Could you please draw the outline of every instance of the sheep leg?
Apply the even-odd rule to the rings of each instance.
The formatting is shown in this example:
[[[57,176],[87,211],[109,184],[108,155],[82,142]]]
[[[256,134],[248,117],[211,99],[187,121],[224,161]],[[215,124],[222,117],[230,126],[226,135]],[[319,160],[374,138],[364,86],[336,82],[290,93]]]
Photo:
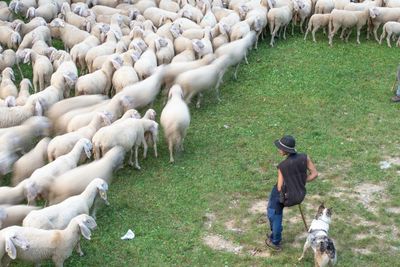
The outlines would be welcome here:
[[[44,85],[44,78],[45,77],[41,76],[39,78],[39,90],[41,91],[45,88]]]
[[[245,62],[247,66],[249,63],[247,57],[247,51],[244,56]]]
[[[357,43],[360,44],[359,35],[360,37],[360,32],[361,28],[357,29]]]
[[[379,40],[379,44],[381,44],[383,39],[384,38],[385,38],[386,33],[385,29],[384,29],[381,35]]]
[[[135,146],[135,166],[139,171],[141,168],[138,163],[138,147],[140,146],[136,145]]]
[[[399,37],[396,43],[396,47],[399,47],[400,45],[400,37]]]
[[[237,80],[237,73],[240,63],[240,62],[236,65],[235,70],[233,75],[235,80]]]
[[[173,153],[173,149],[174,145],[173,146],[172,138],[169,138],[168,143],[168,147],[170,154],[170,161],[168,162],[173,163],[174,163]]]
[[[350,35],[351,35],[352,30],[350,28],[349,31],[345,39],[346,44],[347,43]]]
[[[305,20],[305,18],[303,18],[300,20],[300,24],[299,27],[300,25],[300,30],[302,34],[304,33],[303,26],[303,24]]]
[[[390,38],[391,34],[389,33],[386,39],[387,41],[388,47],[392,48],[391,47],[391,43]]]
[[[334,35],[335,35],[339,28],[338,28],[334,26],[332,30],[329,35],[329,45],[332,46],[332,40]]]
[[[100,158],[100,150],[99,146],[93,146],[93,152],[95,160],[101,159]]]
[[[157,146],[157,139],[155,135],[154,134],[152,135],[153,139],[153,146],[156,159],[158,157]]]
[[[133,154],[133,147],[130,151],[130,155],[129,160],[128,162],[129,166],[133,166],[134,165],[132,160]]]
[[[81,245],[79,240],[76,246],[76,252],[80,255],[78,256],[82,256],[80,257],[84,256],[84,254],[81,248]]]
[[[283,29],[283,39],[286,40],[286,33],[287,25],[285,25],[285,27]]]
[[[202,93],[199,93],[197,97],[197,99],[196,108],[200,108],[201,101],[202,95]]]
[[[376,25],[375,23],[373,30],[374,36],[376,41],[379,43],[379,38],[378,40],[377,32],[379,25]]]
[[[22,80],[23,78],[24,80],[24,76],[22,71],[18,62],[18,59],[16,64]]]
[[[147,153],[148,147],[147,143],[144,138],[143,138],[142,142],[144,150],[143,153],[143,158],[146,158],[147,157]]]
[[[319,26],[317,26],[313,29],[312,34],[313,42],[315,43],[316,42],[315,35],[316,32],[319,28]]]
[[[35,93],[37,93],[38,86],[38,82],[37,75],[34,74],[33,81],[33,85]]]
[[[343,27],[341,32],[340,39],[343,40],[344,38],[344,36],[346,28]]]

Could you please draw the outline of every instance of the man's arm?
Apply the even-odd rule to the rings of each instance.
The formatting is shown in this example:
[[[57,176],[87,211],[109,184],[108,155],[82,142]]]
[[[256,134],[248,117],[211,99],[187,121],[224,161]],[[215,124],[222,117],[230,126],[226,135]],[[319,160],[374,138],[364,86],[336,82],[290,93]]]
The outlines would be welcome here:
[[[279,168],[278,170],[278,174],[277,189],[280,193],[283,185],[283,176]]]
[[[316,178],[317,178],[318,174],[318,173],[314,164],[308,156],[307,157],[307,168],[309,172],[308,176],[307,177],[307,182],[312,181]]]

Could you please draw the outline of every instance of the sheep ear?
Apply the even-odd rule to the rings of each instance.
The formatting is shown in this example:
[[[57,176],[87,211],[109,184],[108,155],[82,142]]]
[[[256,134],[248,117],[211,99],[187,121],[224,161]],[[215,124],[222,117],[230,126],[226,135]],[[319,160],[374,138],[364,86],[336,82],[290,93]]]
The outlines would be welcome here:
[[[27,12],[25,17],[27,18],[34,17],[35,10],[34,7],[31,7],[27,9]]]
[[[5,250],[10,258],[12,259],[16,259],[16,248],[10,236],[7,235],[5,238]]]
[[[87,21],[86,26],[86,31],[90,33],[91,31],[91,25],[90,21]]]
[[[10,69],[10,74],[12,82],[13,81],[15,81],[15,78],[14,73],[12,69]]]
[[[131,55],[131,57],[134,62],[138,61],[140,57],[140,53],[136,51],[134,51]]]
[[[122,65],[122,60],[119,58],[115,58],[111,60],[111,62],[115,69],[119,69]]]
[[[110,125],[111,123],[111,121],[109,117],[104,113],[100,113],[100,115],[105,125]]]
[[[82,235],[85,239],[90,240],[91,238],[91,232],[89,228],[82,222],[81,222],[77,225],[79,225],[81,232]]]
[[[14,96],[7,96],[5,99],[5,103],[7,107],[12,107],[16,106],[16,100]]]
[[[20,32],[21,31],[22,23],[21,22],[17,22],[14,28],[16,30],[14,31]]]
[[[25,50],[26,53],[23,61],[25,65],[26,64],[30,61],[30,59],[31,51],[29,50]]]
[[[161,16],[158,23],[160,26],[164,24],[164,22],[166,19],[166,17],[165,16]]]

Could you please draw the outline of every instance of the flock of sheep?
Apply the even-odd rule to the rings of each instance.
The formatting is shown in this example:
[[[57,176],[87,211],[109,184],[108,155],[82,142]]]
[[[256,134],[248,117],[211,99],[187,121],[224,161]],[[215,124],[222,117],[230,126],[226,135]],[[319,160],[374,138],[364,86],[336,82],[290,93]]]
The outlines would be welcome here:
[[[391,35],[399,35],[400,0],[388,0],[383,8],[380,0],[351,3],[347,0],[272,0],[266,1],[250,0],[233,0],[226,2],[219,0],[145,0],[135,1],[99,0],[14,0],[9,3],[0,2],[0,42],[1,46],[0,63],[1,78],[0,89],[0,174],[4,175],[12,172],[12,186],[0,186],[0,265],[8,265],[11,259],[17,258],[39,264],[43,260],[50,259],[59,267],[71,255],[74,248],[82,255],[79,242],[80,236],[90,240],[91,231],[96,227],[95,216],[97,206],[103,202],[107,203],[107,190],[115,170],[123,166],[126,153],[130,152],[128,163],[139,170],[138,149],[143,145],[143,158],[147,156],[148,146],[153,147],[156,158],[159,127],[154,109],[148,109],[142,117],[138,111],[150,106],[161,92],[165,100],[160,119],[170,154],[170,162],[174,162],[174,151],[183,150],[183,142],[190,123],[189,102],[197,95],[196,107],[200,107],[203,91],[214,89],[219,100],[218,88],[227,69],[233,65],[235,80],[239,65],[251,47],[257,48],[258,37],[265,37],[268,24],[270,29],[272,46],[281,31],[284,37],[288,24],[299,22],[302,32],[304,22],[309,20],[306,35],[311,30],[315,42],[315,30],[329,25],[329,42],[340,27],[349,37],[352,27],[357,27],[358,35],[362,26],[368,24],[377,39],[377,30],[380,24],[385,23],[383,37],[386,31],[389,46]],[[32,64],[33,81],[24,78],[16,88],[13,67],[21,72],[20,63]],[[52,48],[52,39],[61,39],[65,50]],[[35,206],[38,199],[44,199],[46,208]],[[93,153],[95,161],[84,163]],[[25,16],[26,20],[14,19],[17,15]]]

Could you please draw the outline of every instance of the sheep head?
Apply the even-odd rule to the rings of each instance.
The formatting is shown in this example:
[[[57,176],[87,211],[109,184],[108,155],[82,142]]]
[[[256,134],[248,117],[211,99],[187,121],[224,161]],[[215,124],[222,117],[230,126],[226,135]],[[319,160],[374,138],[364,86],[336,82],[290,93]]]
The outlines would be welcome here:
[[[12,69],[9,67],[5,68],[2,72],[2,79],[6,79],[7,78],[13,80],[11,81],[15,81],[14,73]]]
[[[375,19],[376,17],[380,15],[380,14],[379,10],[375,7],[374,8],[370,8],[369,11],[369,12],[371,19]]]
[[[148,109],[145,114],[143,118],[144,118],[155,121],[157,113],[156,112],[154,109]]]
[[[83,149],[88,159],[92,158],[91,157],[91,153],[92,149],[93,148],[92,143],[89,139],[85,138],[83,138],[79,140],[81,142],[79,142]]]
[[[103,123],[102,124],[103,126],[107,126],[111,124],[113,122],[111,122],[113,118],[113,114],[107,111],[102,111],[104,112],[100,112],[99,115],[102,120]]]
[[[95,183],[98,190],[98,192],[101,198],[105,201],[106,205],[110,205],[109,204],[107,197],[108,185],[104,180],[100,178],[97,178],[92,181]]]
[[[12,45],[14,49],[17,49],[19,45],[20,44],[22,39],[19,33],[15,31],[11,35],[11,39]]]
[[[176,38],[180,35],[181,35],[183,31],[181,27],[181,24],[177,23],[172,23],[171,28],[170,26],[170,31],[174,38]]]
[[[177,85],[172,86],[169,91],[168,96],[168,100],[172,98],[174,96],[179,96],[182,100],[184,97],[183,92],[181,86],[176,84]]]
[[[15,107],[16,105],[16,100],[14,96],[7,96],[4,101],[5,102],[5,106],[8,107]]]
[[[71,220],[71,223],[77,223],[77,224],[79,227],[82,235],[85,239],[90,240],[91,238],[91,230],[95,229],[97,226],[97,225],[94,219],[91,217],[85,214],[83,214],[77,216]]]
[[[154,40],[156,49],[158,51],[164,47],[166,47],[168,44],[167,40],[165,39],[167,38],[162,37],[158,37]]]
[[[203,42],[202,41],[198,39],[194,39],[192,42],[192,44],[193,48],[196,53],[200,53],[204,50],[205,46]]]
[[[248,6],[244,4],[240,4],[242,5],[239,5],[238,9],[239,13],[238,11],[240,17],[242,20],[246,17],[247,13],[249,10]]]
[[[63,14],[65,16],[67,12],[71,12],[70,5],[66,2],[64,2],[61,7],[61,14]]]
[[[9,232],[11,233],[6,233],[5,238],[5,250],[10,258],[12,259],[16,259],[17,253],[16,247],[19,247],[24,250],[28,250],[30,246],[28,241],[23,237],[21,235],[14,232]]]
[[[27,12],[25,17],[28,19],[34,18],[36,15],[35,8],[33,7],[31,7],[27,9]]]
[[[51,27],[65,27],[65,23],[64,20],[63,20],[59,18],[55,18],[54,21],[53,19],[49,25]]]

